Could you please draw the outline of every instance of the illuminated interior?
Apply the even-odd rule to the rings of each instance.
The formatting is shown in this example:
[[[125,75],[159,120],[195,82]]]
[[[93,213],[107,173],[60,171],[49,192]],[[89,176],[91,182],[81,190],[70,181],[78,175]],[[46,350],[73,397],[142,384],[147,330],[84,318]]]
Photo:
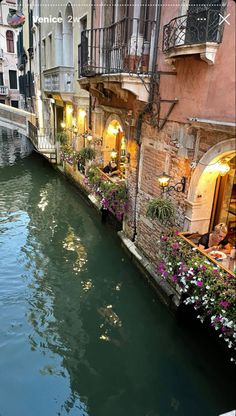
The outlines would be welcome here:
[[[103,141],[103,160],[104,166],[108,164],[111,160],[116,163],[118,170],[123,174],[125,174],[126,150],[126,140],[121,124],[116,120],[112,120],[109,124],[104,134]]]

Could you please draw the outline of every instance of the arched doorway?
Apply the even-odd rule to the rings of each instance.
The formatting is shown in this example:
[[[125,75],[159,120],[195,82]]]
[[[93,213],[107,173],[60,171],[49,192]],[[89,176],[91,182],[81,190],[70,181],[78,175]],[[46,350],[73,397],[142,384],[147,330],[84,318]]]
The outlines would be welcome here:
[[[70,3],[68,3],[66,7],[65,14],[63,29],[63,65],[66,66],[73,67],[73,23],[72,25],[73,19],[73,11],[72,7]]]
[[[110,116],[107,121],[106,124],[103,135],[103,156],[104,166],[108,164],[113,159],[116,163],[118,168],[123,174],[125,173],[126,151],[126,139],[124,131],[121,120],[116,116]]]
[[[217,223],[222,222],[226,223],[231,231],[236,225],[236,211],[235,209],[236,195],[235,163],[236,159],[235,144],[235,139],[231,139],[219,143],[212,147],[200,160],[191,178],[190,187],[187,202],[187,207],[185,219],[185,229],[192,232],[198,232],[202,234],[211,230]]]

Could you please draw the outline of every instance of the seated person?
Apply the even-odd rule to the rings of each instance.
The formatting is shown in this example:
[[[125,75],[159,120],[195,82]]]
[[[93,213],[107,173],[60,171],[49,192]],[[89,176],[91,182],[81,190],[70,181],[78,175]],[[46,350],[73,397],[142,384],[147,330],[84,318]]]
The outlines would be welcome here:
[[[118,175],[120,173],[117,166],[116,162],[110,161],[109,161],[108,165],[107,165],[103,168],[103,172],[109,175],[109,176]]]
[[[198,244],[199,248],[203,249],[206,253],[209,253],[214,250],[219,250],[220,248],[223,252],[227,253],[230,253],[230,249],[231,249],[229,242],[226,236],[227,236],[227,231],[228,233],[227,227],[224,223],[220,223],[214,227],[214,229],[211,233],[207,233],[201,236],[201,237],[198,242]]]

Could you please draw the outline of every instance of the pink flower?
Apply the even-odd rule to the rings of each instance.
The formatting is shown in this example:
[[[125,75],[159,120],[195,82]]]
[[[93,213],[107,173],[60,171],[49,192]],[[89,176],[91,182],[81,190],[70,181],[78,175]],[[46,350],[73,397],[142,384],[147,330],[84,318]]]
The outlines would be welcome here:
[[[230,305],[231,304],[227,301],[220,301],[220,305],[224,308],[228,308]]]
[[[174,251],[179,250],[180,246],[178,242],[176,242],[171,245],[173,246],[171,246]]]
[[[203,286],[203,283],[200,279],[198,282],[197,280],[197,285],[201,287]]]

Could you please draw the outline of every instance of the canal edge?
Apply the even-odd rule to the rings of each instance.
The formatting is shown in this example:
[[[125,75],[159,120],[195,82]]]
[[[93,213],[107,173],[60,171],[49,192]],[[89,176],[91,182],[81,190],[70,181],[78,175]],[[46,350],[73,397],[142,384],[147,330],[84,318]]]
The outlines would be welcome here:
[[[121,230],[117,232],[118,237],[120,238],[122,247],[126,253],[149,284],[155,292],[159,300],[175,315],[181,303],[180,295],[174,289],[168,282],[164,280],[156,273],[155,269],[151,263],[143,254],[131,240],[125,236],[124,232]],[[79,182],[75,180],[75,178],[67,172],[60,166],[51,164],[51,166],[75,187],[86,202],[96,210],[99,215],[101,215],[100,208],[98,205],[96,198],[92,198],[92,195],[88,194]]]
[[[168,282],[164,280],[156,273],[155,269],[151,263],[141,252],[134,243],[130,239],[125,236],[123,231],[118,231],[118,235],[121,241],[122,246],[133,262],[141,273],[146,279],[150,285],[154,288],[159,300],[169,308],[171,312],[175,314],[181,303],[180,295],[170,286]]]

